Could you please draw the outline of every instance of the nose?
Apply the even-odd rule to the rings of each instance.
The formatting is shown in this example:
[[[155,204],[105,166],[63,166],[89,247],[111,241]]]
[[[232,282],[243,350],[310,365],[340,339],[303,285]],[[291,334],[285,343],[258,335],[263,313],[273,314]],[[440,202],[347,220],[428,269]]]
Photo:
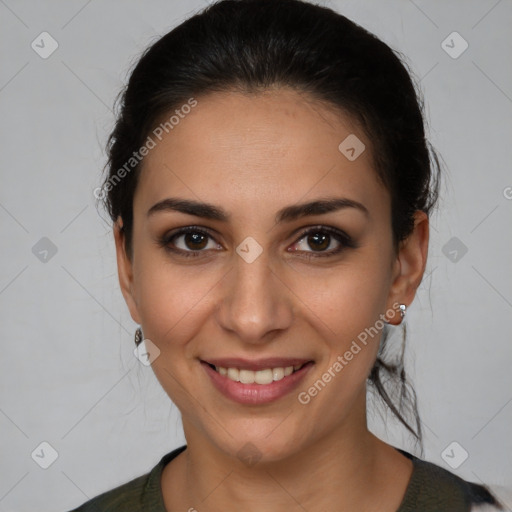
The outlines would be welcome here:
[[[234,259],[234,267],[223,282],[221,303],[217,312],[217,320],[222,328],[235,334],[242,342],[255,345],[267,343],[276,337],[277,333],[284,331],[290,326],[293,319],[293,312],[292,293],[277,270],[270,267],[268,255],[264,251],[257,259],[249,263],[237,255]]]

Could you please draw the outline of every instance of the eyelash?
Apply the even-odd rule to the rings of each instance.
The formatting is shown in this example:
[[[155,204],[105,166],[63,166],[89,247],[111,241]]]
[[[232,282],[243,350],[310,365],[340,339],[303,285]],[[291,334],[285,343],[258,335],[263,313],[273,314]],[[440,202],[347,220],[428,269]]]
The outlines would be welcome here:
[[[320,258],[333,256],[338,254],[348,248],[358,248],[357,244],[345,233],[339,230],[325,226],[314,226],[306,229],[300,233],[299,237],[293,245],[297,244],[305,237],[311,234],[317,234],[322,233],[330,235],[342,245],[339,248],[331,251],[304,251],[309,255],[305,256],[299,256],[307,259]],[[165,236],[158,240],[158,245],[168,251],[175,254],[188,258],[199,257],[204,250],[195,250],[185,251],[181,249],[172,248],[169,244],[175,239],[183,235],[191,233],[200,234],[213,239],[212,235],[203,229],[197,226],[188,226]],[[300,253],[301,251],[289,251]]]

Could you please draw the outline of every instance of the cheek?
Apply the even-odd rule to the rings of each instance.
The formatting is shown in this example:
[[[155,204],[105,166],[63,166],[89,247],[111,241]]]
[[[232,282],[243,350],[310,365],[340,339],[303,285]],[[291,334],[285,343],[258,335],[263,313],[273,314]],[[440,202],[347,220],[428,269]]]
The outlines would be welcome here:
[[[139,310],[144,331],[144,336],[152,341],[160,351],[159,355],[152,364],[152,369],[161,386],[184,415],[193,417],[197,403],[190,396],[200,396],[195,383],[189,379],[198,363],[194,356],[194,340],[200,338],[200,329],[204,327],[205,318],[209,316],[213,302],[212,298],[215,287],[215,278],[210,272],[198,273],[197,268],[172,265],[165,262],[161,256],[154,253],[139,257],[140,272],[136,277],[136,286],[139,303]]]
[[[348,263],[340,266],[327,276],[318,275],[318,279],[298,279],[295,290],[306,306],[303,311],[314,323],[314,332],[323,347],[323,355],[319,370],[322,376],[320,386],[324,384],[336,389],[336,400],[345,401],[353,394],[355,389],[364,384],[376,358],[382,331],[385,325],[382,316],[385,312],[387,295],[389,291],[389,274],[387,270],[388,261],[380,257],[377,249],[366,247]]]
[[[205,316],[205,310],[211,306],[213,292],[220,276],[212,272],[204,272],[193,266],[179,266],[168,263],[162,256],[155,252],[148,251],[147,255],[141,255],[135,279],[140,316],[145,330],[144,334],[158,345],[161,351],[172,350],[184,345],[188,340],[193,338],[196,327],[200,325],[199,318]]]
[[[386,266],[366,249],[346,263],[328,271],[323,270],[295,272],[290,287],[303,305],[302,310],[305,315],[307,314],[320,330],[318,334],[328,340],[332,346],[341,350],[367,328],[372,327],[385,311],[387,298],[389,291],[389,276],[386,270]]]
[[[375,360],[377,353],[384,323],[380,316],[382,315],[381,302],[371,293],[366,294],[363,285],[358,285],[353,290],[348,287],[340,291],[340,298],[337,303],[337,311],[333,312],[328,320],[331,330],[329,338],[329,357],[323,368],[325,381],[336,380],[343,381],[347,392],[352,386],[347,384],[352,382],[356,388],[364,382]],[[350,297],[352,291],[357,294]]]
[[[336,424],[366,392],[367,378],[375,362],[383,329],[385,325],[381,317],[383,313],[381,300],[375,291],[376,283],[371,279],[367,284],[358,280],[353,283],[348,279],[335,290],[319,298],[318,312],[322,311],[320,305],[323,299],[328,306],[319,315],[322,321],[316,324],[320,328],[320,324],[326,324],[330,327],[320,332],[315,328],[315,332],[320,338],[323,349],[317,352],[323,356],[319,362],[317,372],[306,388],[300,389],[304,394],[298,397],[301,404],[308,403],[312,411],[316,411],[312,416],[323,415],[326,424]]]

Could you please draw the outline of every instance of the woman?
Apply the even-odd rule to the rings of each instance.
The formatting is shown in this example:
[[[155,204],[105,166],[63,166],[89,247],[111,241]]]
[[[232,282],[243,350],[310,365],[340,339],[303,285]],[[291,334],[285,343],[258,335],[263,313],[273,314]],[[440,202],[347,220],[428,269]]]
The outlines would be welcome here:
[[[166,455],[151,472],[89,501],[75,511],[329,510],[344,511],[378,510],[382,512],[478,510],[480,506],[501,507],[485,487],[469,482],[378,439],[366,428],[366,384],[373,386],[400,421],[421,443],[421,430],[413,393],[409,392],[402,361],[387,361],[384,347],[388,330],[401,324],[423,278],[428,251],[429,217],[438,197],[438,164],[426,140],[420,104],[409,74],[395,53],[376,37],[334,11],[296,0],[223,0],[184,22],[150,47],[135,67],[123,96],[120,114],[109,142],[109,173],[100,193],[113,221],[120,285],[132,317],[139,325],[135,342],[181,414],[187,444]],[[413,423],[393,400],[389,383],[394,379],[414,414]]]

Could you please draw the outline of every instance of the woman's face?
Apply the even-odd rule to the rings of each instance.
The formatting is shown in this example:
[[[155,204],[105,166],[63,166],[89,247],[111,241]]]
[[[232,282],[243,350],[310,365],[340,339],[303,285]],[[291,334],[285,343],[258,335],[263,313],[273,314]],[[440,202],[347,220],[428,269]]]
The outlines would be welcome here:
[[[196,98],[198,104],[159,137],[151,135],[156,144],[146,156],[134,199],[133,261],[127,260],[121,248],[121,235],[116,231],[120,284],[134,320],[142,325],[143,333],[160,351],[152,366],[162,386],[181,411],[187,442],[207,443],[232,456],[253,452],[267,460],[278,460],[299,452],[320,439],[365,427],[365,382],[376,358],[384,317],[399,301],[409,304],[415,294],[392,246],[390,197],[372,169],[371,142],[352,120],[291,90],[282,89],[262,94],[218,93]],[[339,200],[336,208],[300,208],[305,204]],[[305,364],[301,369],[288,376],[287,367]],[[215,371],[209,364],[232,369]]]

